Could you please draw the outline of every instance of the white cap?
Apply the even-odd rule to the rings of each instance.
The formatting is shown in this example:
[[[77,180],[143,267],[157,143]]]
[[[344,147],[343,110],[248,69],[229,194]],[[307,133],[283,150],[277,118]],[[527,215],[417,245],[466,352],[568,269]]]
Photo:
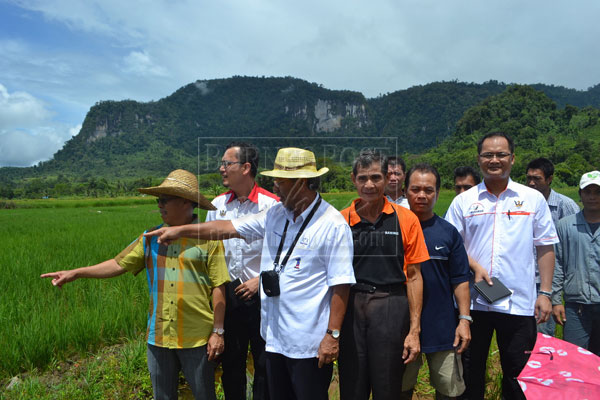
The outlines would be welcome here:
[[[594,184],[600,186],[600,172],[598,171],[592,171],[583,174],[580,181],[579,188],[582,189],[592,184]]]

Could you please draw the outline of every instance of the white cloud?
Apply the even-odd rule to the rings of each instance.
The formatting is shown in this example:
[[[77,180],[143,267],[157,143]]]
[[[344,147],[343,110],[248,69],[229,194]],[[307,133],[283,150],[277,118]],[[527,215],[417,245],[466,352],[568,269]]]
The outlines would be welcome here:
[[[19,127],[33,127],[38,125],[39,123],[48,119],[52,116],[52,113],[46,109],[45,104],[28,93],[19,91],[11,93],[0,83],[0,129],[7,129]]]
[[[49,159],[53,154],[63,146],[64,142],[79,132],[81,125],[74,127],[53,120],[54,113],[48,110],[44,102],[25,92],[9,92],[4,85],[0,84],[0,166],[30,166],[40,161]]]
[[[150,77],[155,76],[160,77],[164,77],[168,76],[167,71],[162,67],[154,63],[146,52],[133,51],[124,58],[124,64],[123,68],[124,72],[143,76],[144,77]]]
[[[368,97],[434,81],[458,79],[469,82],[482,82],[490,79],[520,83],[547,83],[583,89],[599,83],[600,53],[596,52],[600,26],[596,21],[600,6],[598,0],[581,0],[569,3],[538,0],[454,0],[376,0],[369,2],[350,0],[279,2],[268,0],[237,1],[159,0],[12,0],[31,21],[22,20],[24,33],[3,31],[0,20],[0,80],[15,92],[0,92],[0,101],[10,101],[11,112],[0,109],[0,127],[4,135],[25,130],[36,135],[52,124],[52,118],[63,121],[64,126],[55,127],[59,137],[69,137],[65,127],[82,123],[86,111],[99,100],[157,100],[192,82],[235,75],[266,76],[292,76],[323,84],[325,88],[361,91]],[[28,119],[19,109],[29,109]]]

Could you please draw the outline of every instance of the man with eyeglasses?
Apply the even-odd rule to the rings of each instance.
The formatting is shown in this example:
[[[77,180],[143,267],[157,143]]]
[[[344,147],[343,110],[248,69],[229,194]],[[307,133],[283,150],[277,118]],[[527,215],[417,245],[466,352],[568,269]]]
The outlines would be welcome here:
[[[475,283],[492,285],[491,277],[496,278],[508,288],[511,294],[492,303],[487,302],[477,291],[471,290],[471,315],[474,321],[471,328],[470,359],[465,371],[466,390],[465,397],[469,399],[483,399],[485,391],[486,362],[492,336],[495,330],[500,355],[503,374],[502,387],[503,397],[509,399],[525,399],[524,395],[516,379],[528,360],[527,352],[533,349],[536,337],[536,323],[544,322],[549,318],[552,308],[550,301],[554,259],[554,244],[558,242],[557,235],[548,205],[540,192],[510,180],[510,174],[514,161],[514,144],[510,136],[501,132],[492,132],[482,137],[478,143],[478,161],[484,180],[477,187],[454,198],[445,218],[456,227],[463,237]],[[539,295],[535,291],[535,260],[532,248],[536,249],[541,281]]]
[[[246,399],[246,366],[249,346],[252,354],[254,369],[254,378],[252,386],[252,398],[256,400],[268,399],[264,351],[265,343],[260,334],[260,297],[258,293],[261,256],[263,240],[256,240],[249,243],[239,238],[232,238],[223,241],[231,282],[226,285],[227,306],[225,317],[225,353],[221,356],[223,372],[222,379],[225,399]],[[223,186],[231,189],[211,201],[216,210],[206,212],[206,221],[223,220],[230,220],[258,213],[270,207],[278,201],[277,196],[258,186],[255,181],[259,160],[258,149],[253,145],[242,142],[233,142],[228,144],[221,160],[219,171],[222,177]]]
[[[574,214],[580,211],[579,206],[570,198],[555,191],[550,187],[553,179],[554,169],[553,163],[548,158],[537,158],[528,163],[526,170],[526,185],[539,191],[544,197],[548,203],[554,224],[557,225],[558,221],[564,217]],[[537,326],[538,331],[548,335],[554,336],[556,323],[553,318],[549,318],[548,321]],[[539,274],[536,268],[536,284],[539,290],[540,281],[539,280]]]
[[[64,284],[80,278],[109,278],[121,275],[128,271],[136,275],[145,269],[148,281],[150,300],[146,338],[147,344],[147,360],[155,399],[177,399],[180,369],[182,371],[196,399],[215,399],[214,373],[217,359],[224,350],[223,332],[225,308],[225,285],[229,280],[222,242],[193,238],[176,240],[168,245],[159,243],[155,238],[141,235],[114,258],[92,266],[43,274],[41,278],[51,278],[53,285],[61,288]],[[208,210],[215,209],[199,192],[196,175],[184,170],[174,170],[159,186],[137,189],[142,193],[157,196],[158,207],[164,223],[143,233],[166,226],[177,226],[199,222],[193,210],[197,207]]]

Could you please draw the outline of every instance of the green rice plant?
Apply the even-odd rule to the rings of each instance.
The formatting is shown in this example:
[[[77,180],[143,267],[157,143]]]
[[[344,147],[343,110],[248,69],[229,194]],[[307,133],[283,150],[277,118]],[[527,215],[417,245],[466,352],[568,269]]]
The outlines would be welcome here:
[[[56,358],[63,359],[74,353],[95,350],[101,345],[120,342],[125,337],[134,337],[145,330],[148,298],[145,277],[126,275],[108,280],[92,280],[82,279],[66,285],[61,289],[53,287],[50,282],[39,278],[41,273],[95,264],[116,255],[144,230],[161,222],[155,206],[134,206],[122,207],[34,209],[1,210],[0,221],[4,227],[3,250],[0,254],[0,272],[3,277],[3,300],[0,304],[0,379],[36,367],[43,367]]]

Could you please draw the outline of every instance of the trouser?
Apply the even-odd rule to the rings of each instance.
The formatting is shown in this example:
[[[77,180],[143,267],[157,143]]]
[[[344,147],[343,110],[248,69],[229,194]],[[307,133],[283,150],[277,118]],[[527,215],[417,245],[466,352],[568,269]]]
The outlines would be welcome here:
[[[250,345],[254,364],[254,377],[252,391],[254,400],[263,400],[269,398],[266,380],[265,342],[260,335],[260,303],[257,295],[255,300],[246,304],[242,302],[235,308],[226,308],[224,327],[225,350],[222,356],[222,367],[223,371],[222,380],[225,399],[230,400],[237,400],[246,399],[246,378],[248,346]]]
[[[585,304],[566,302],[565,307],[566,322],[564,326],[563,337],[564,340],[586,349],[587,349],[600,357],[600,304]]]
[[[329,386],[331,382],[333,367],[332,363],[323,366],[318,368],[318,358],[296,359],[290,358],[277,353],[265,352],[266,358],[267,381],[268,385],[270,398],[280,400],[327,400]]]
[[[402,358],[405,339],[409,329],[408,301],[405,290],[395,293],[376,292],[372,293],[351,290],[348,305],[341,332],[340,341],[339,371],[340,377],[340,398],[346,400],[367,400],[372,390],[374,400],[398,399],[402,392],[402,376],[406,367]]]
[[[403,378],[403,395],[402,399],[411,399],[414,386],[416,385],[418,378],[418,374],[422,364],[423,355],[426,357],[429,371],[429,382],[432,387],[436,389],[436,399],[441,399],[454,398],[462,394],[465,390],[465,386],[462,371],[461,355],[456,352],[456,348],[451,350],[445,350],[423,354],[420,354],[414,362],[407,364]]]
[[[172,400],[178,398],[178,391],[179,371],[182,370],[196,400],[213,400],[216,398],[215,393],[214,376],[215,364],[207,359],[206,345],[200,347],[185,349],[172,349],[155,346],[148,344],[147,355],[147,361],[152,383],[155,400]]]
[[[496,338],[498,345],[503,375],[502,384],[502,393],[505,400],[519,399],[526,399],[516,379],[526,364],[529,356],[525,351],[531,351],[535,345],[536,335],[536,322],[534,316],[519,316],[496,312],[470,311],[474,321],[471,327],[471,340],[469,352],[468,366],[464,365],[469,371],[465,375],[466,385],[465,398],[471,400],[484,399],[485,387],[486,363],[493,332],[496,331]]]
[[[551,336],[555,336],[556,323],[551,315],[547,321],[543,323],[537,324],[537,331],[544,334]],[[536,283],[536,286],[538,295],[539,295],[540,285],[539,283]]]

